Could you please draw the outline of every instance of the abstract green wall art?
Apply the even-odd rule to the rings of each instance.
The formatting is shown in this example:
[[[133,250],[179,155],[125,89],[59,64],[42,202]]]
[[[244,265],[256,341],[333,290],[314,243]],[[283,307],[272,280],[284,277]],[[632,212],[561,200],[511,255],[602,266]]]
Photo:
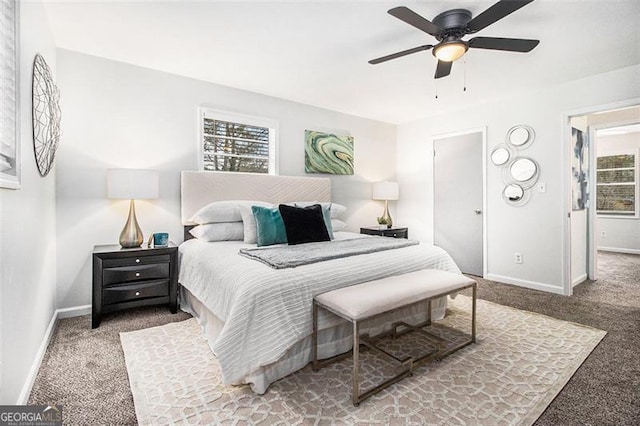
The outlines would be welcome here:
[[[344,175],[353,175],[353,147],[354,139],[350,136],[344,136],[340,137],[335,135],[309,130],[305,130],[305,173],[320,173]]]

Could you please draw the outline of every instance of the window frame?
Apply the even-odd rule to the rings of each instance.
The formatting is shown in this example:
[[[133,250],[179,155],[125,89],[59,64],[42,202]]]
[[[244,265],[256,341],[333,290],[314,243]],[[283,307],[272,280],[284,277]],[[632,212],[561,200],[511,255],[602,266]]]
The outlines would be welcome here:
[[[624,150],[617,150],[607,153],[607,155],[598,156],[596,155],[595,181],[596,198],[595,202],[596,214],[598,218],[632,219],[636,219],[640,218],[640,181],[640,163],[640,149],[626,149]],[[597,209],[597,200],[598,186],[619,186],[621,185],[634,185],[634,198],[635,204],[633,213],[628,213],[612,211],[603,211]],[[597,179],[599,171],[614,170],[627,170],[631,168],[598,169],[597,162],[598,158],[618,155],[634,155],[634,182],[632,183],[628,182],[616,184],[617,183],[598,183]]]
[[[278,120],[266,117],[261,117],[220,110],[213,108],[203,106],[198,108],[198,170],[203,171],[223,173],[235,173],[265,175],[276,175],[279,173],[278,164],[278,144],[279,124]],[[204,169],[204,139],[205,135],[204,128],[204,118],[267,128],[269,129],[269,144],[268,173],[244,172],[218,170],[214,171]]]
[[[0,172],[0,188],[20,190],[22,186],[22,156],[21,125],[21,92],[20,88],[21,84],[20,78],[21,52],[20,48],[21,40],[20,12],[21,5],[19,0],[14,0],[14,14],[11,18],[13,19],[14,41],[14,52],[15,56],[14,61],[14,78],[13,78],[15,102],[14,106],[15,110],[14,124],[15,126],[14,133],[13,146],[8,145],[14,149],[15,174]]]

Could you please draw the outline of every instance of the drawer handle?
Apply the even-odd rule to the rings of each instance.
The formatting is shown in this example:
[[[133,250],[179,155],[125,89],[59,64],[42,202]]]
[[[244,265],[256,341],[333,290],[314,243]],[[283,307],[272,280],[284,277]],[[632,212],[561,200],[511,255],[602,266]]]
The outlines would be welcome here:
[[[140,295],[140,292],[138,291],[136,291],[135,295],[138,296]]]
[[[136,258],[135,261],[136,263],[140,263],[140,259],[138,258]]]
[[[138,277],[140,277],[141,273],[140,275],[140,272],[136,272],[135,276]]]

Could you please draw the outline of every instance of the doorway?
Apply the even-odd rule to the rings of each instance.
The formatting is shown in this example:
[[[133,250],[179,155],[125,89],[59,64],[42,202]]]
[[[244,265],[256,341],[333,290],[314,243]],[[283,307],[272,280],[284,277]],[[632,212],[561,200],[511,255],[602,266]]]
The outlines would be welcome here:
[[[483,277],[486,270],[485,239],[486,229],[485,175],[486,128],[436,136],[433,143],[434,151],[434,224],[434,244],[442,248],[450,254],[463,273]]]
[[[640,254],[640,120],[640,100],[636,99],[621,103],[597,107],[566,116],[568,127],[565,131],[568,142],[567,147],[571,160],[566,163],[571,171],[567,192],[569,219],[565,241],[569,245],[564,257],[569,261],[565,268],[565,294],[572,294],[573,287],[587,280],[596,280],[598,276],[598,259],[602,257],[604,252],[615,252]],[[588,198],[583,208],[576,208],[576,189],[575,150],[575,134],[578,129],[584,134],[586,150],[585,157]]]

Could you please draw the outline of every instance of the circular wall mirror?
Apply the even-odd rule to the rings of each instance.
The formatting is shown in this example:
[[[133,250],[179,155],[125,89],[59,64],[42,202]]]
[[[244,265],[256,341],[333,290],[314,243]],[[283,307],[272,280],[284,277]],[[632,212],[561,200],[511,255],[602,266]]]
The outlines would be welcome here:
[[[503,191],[503,196],[506,201],[512,203],[516,203],[522,200],[524,196],[524,189],[518,185],[512,184],[505,187]]]
[[[491,154],[491,161],[492,161],[494,165],[502,165],[506,163],[509,159],[510,158],[510,154],[508,150],[507,149],[502,147],[497,147]]]
[[[537,175],[538,169],[537,164],[532,160],[528,158],[519,158],[512,163],[510,167],[510,174],[513,179],[518,182],[526,182],[533,179]]]
[[[531,127],[523,125],[513,126],[508,132],[507,135],[507,142],[513,146],[520,148],[524,148],[524,147],[532,142],[535,136],[533,129]]]

